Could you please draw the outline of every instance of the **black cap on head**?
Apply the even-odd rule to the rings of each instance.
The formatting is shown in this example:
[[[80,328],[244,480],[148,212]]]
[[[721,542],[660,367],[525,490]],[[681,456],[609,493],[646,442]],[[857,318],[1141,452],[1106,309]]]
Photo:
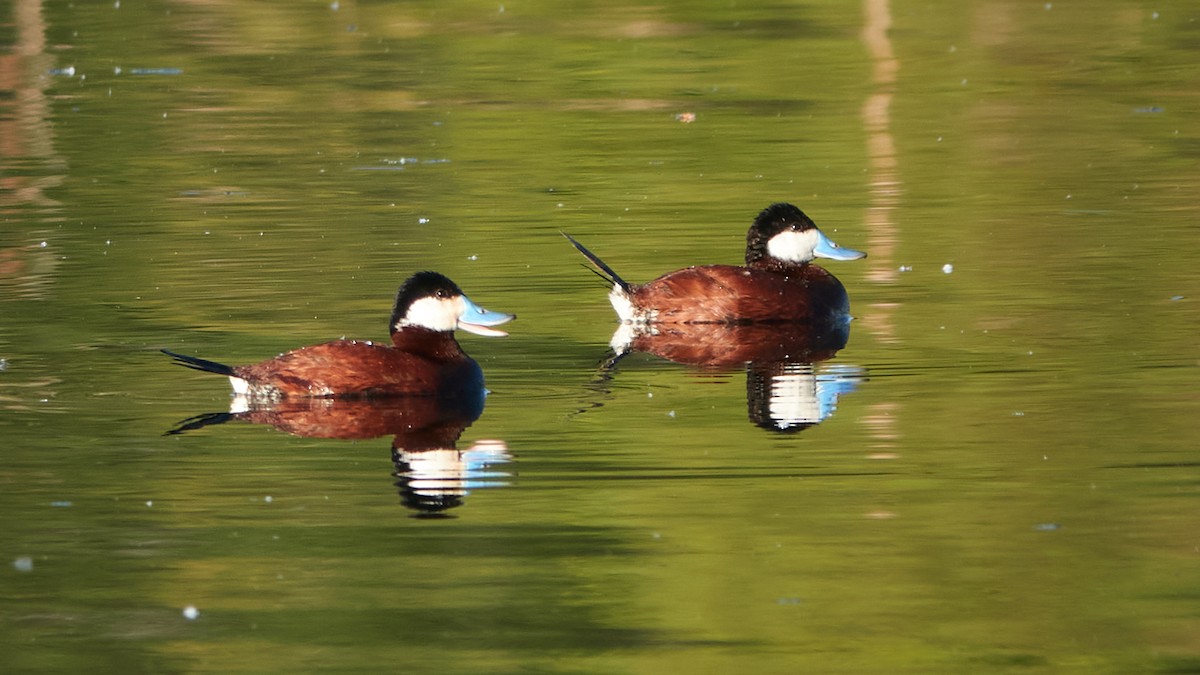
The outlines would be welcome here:
[[[440,297],[447,298],[464,295],[462,291],[453,281],[439,273],[430,271],[423,271],[415,274],[408,278],[401,286],[398,291],[389,325],[389,331],[394,331],[397,324],[406,314],[411,305],[419,299],[429,297]]]
[[[762,210],[758,215],[747,234],[746,263],[749,264],[768,256],[767,245],[771,238],[788,229],[800,231],[816,228],[815,223],[797,207],[789,203],[775,203]]]

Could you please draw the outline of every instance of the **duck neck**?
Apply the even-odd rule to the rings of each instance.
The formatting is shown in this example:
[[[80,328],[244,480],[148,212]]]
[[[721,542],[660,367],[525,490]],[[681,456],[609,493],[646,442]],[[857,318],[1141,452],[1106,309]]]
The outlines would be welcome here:
[[[746,241],[745,262],[748,267],[758,267],[762,262],[773,260],[768,252],[767,247],[768,239],[761,234],[758,228],[752,228],[747,232]]]
[[[798,272],[803,271],[810,267],[810,263],[798,263],[782,260],[769,255],[763,255],[752,259],[748,249],[747,256],[746,266],[750,268],[755,269],[779,272]]]
[[[455,339],[452,332],[437,331],[417,326],[407,326],[391,332],[392,346],[403,351],[423,356],[435,360],[448,361],[465,357],[465,353]]]

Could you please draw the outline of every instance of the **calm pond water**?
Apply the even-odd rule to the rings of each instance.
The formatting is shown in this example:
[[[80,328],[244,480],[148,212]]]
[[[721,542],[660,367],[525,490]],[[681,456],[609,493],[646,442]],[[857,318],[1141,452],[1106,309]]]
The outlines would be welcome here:
[[[1194,672],[1200,670],[1200,460],[1197,452],[1200,163],[1200,8],[1195,3],[966,1],[561,3],[154,0],[67,3],[17,0],[4,4],[0,85],[0,434],[0,671],[210,671],[1032,673]],[[766,335],[805,357],[696,366],[638,352],[604,368],[615,321],[602,286],[559,233],[570,232],[634,282],[692,263],[738,263],[753,214],[775,200],[796,202],[836,240],[871,257],[826,265],[847,285],[856,318],[843,345]],[[172,366],[161,347],[237,364],[341,336],[381,339],[398,283],[418,269],[443,271],[486,308],[519,314],[506,339],[459,338],[484,369],[492,392],[481,412],[317,405],[170,434],[186,418],[229,410],[226,381]],[[384,421],[370,431],[345,429],[349,418]]]

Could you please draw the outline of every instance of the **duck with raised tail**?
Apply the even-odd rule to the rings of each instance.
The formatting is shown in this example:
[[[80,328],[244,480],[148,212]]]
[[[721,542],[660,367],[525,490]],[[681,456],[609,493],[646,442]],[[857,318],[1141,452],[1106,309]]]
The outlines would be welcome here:
[[[631,284],[620,277],[611,267],[569,235],[563,235],[600,270],[601,275],[614,285],[609,297],[620,321],[636,325],[678,323],[771,323],[819,321],[849,316],[849,298],[843,285],[833,274],[812,262],[816,259],[853,260],[865,257],[866,253],[838,246],[818,229],[814,222],[797,207],[787,203],[775,203],[759,213],[746,235],[745,266],[721,265],[692,266],[668,273],[644,284]]]
[[[296,397],[365,397],[410,395],[446,396],[473,395],[483,391],[483,372],[477,363],[463,351],[453,335],[456,328],[484,336],[503,336],[507,333],[493,328],[516,317],[483,309],[473,303],[454,282],[437,272],[420,272],[407,279],[398,291],[389,324],[392,344],[379,344],[369,341],[343,339],[297,349],[258,363],[235,367],[162,349],[184,367],[228,376],[235,394],[260,401]]]

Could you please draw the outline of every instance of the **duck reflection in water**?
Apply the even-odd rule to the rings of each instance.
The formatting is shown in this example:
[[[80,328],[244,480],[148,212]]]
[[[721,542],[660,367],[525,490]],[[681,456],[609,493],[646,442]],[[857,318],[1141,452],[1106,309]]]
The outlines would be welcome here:
[[[232,366],[162,350],[185,367],[228,376],[235,393],[229,413],[210,413],[185,420],[169,433],[175,434],[233,420],[267,424],[294,435],[325,438],[361,439],[393,435],[392,454],[404,503],[423,513],[440,513],[459,504],[469,488],[485,484],[495,475],[487,473],[486,466],[511,460],[502,441],[485,442],[465,452],[455,449],[460,434],[481,415],[487,392],[479,365],[463,351],[453,336],[456,327],[489,337],[506,335],[493,327],[515,318],[475,306],[452,281],[432,271],[412,275],[399,289],[389,323],[392,345],[344,339],[292,351],[254,365]]]
[[[863,377],[863,369],[850,365],[821,363],[834,357],[848,342],[850,323],[848,319],[836,324],[667,324],[650,327],[621,324],[610,341],[613,354],[602,367],[609,378],[621,360],[631,353],[642,352],[678,363],[709,370],[728,371],[744,368],[747,376],[746,393],[749,420],[759,427],[778,432],[799,432],[821,422],[832,414],[841,395],[854,391]]]
[[[485,394],[482,390],[476,398],[448,398],[414,396],[367,399],[361,398],[309,398],[262,402],[235,395],[230,411],[200,415],[182,421],[167,434],[181,434],[212,425],[235,421],[269,425],[278,430],[300,437],[360,440],[392,435],[391,454],[395,469],[394,475],[402,503],[422,516],[446,515],[448,510],[461,505],[465,496],[473,489],[505,485],[509,474],[498,467],[513,460],[502,440],[481,439],[463,451],[456,447],[461,434],[483,413]]]
[[[848,341],[851,319],[848,294],[838,278],[812,262],[817,257],[853,261],[867,254],[838,246],[828,239],[802,211],[791,204],[777,203],[759,213],[746,235],[745,266],[707,265],[684,268],[639,285],[627,283],[612,268],[570,236],[564,234],[612,286],[609,298],[621,322],[611,341],[614,356],[606,362],[605,372],[610,373],[620,359],[630,352],[646,352],[681,364],[718,369],[745,367],[747,374],[747,401],[750,419],[759,426],[778,431],[798,431],[820,422],[833,412],[838,396],[853,390],[861,377],[860,369],[845,366],[822,368],[813,365],[832,358]]]

